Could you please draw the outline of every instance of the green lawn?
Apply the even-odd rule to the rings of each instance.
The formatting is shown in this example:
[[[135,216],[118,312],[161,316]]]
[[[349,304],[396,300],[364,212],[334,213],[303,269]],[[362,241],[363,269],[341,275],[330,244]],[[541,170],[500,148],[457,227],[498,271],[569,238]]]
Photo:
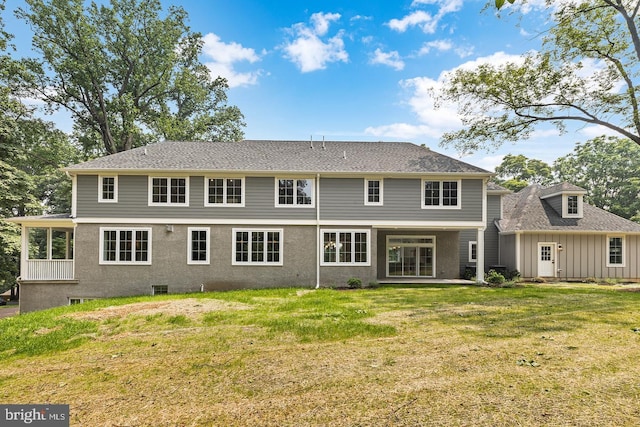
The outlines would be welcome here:
[[[0,320],[0,403],[70,403],[72,426],[294,426],[307,425],[336,426],[559,426],[636,426],[640,421],[640,293],[621,286],[543,284],[510,288],[484,288],[468,286],[388,287],[350,291],[281,289],[103,300]]]

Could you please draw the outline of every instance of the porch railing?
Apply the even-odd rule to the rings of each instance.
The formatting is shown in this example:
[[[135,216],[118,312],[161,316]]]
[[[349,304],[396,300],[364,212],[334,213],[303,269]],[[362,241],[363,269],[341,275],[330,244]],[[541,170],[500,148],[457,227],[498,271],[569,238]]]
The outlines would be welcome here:
[[[21,278],[24,280],[74,280],[74,260],[28,260],[22,264]]]

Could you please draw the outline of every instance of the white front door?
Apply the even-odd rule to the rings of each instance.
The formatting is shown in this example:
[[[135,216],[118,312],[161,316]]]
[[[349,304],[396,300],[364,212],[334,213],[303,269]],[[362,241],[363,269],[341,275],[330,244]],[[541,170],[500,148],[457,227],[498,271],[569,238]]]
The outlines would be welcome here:
[[[555,277],[556,275],[555,263],[556,259],[556,243],[538,243],[538,277]]]

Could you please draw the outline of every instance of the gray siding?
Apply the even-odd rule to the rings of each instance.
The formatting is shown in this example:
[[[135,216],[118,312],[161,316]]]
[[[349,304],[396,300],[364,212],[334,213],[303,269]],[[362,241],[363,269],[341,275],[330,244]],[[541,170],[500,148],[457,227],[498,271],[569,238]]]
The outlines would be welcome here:
[[[584,234],[578,235],[570,234],[537,233],[521,235],[520,242],[521,247],[520,254],[521,273],[523,277],[537,277],[538,242],[551,242],[562,245],[563,250],[557,252],[556,268],[560,270],[557,277],[561,279],[608,278],[633,279],[640,279],[640,252],[638,248],[640,244],[640,236],[628,235],[625,239],[625,267],[607,267],[608,249],[607,234]]]
[[[418,221],[478,221],[482,219],[482,180],[462,179],[461,209],[421,209],[421,179],[405,179],[385,178],[383,185],[383,206],[364,205],[364,178],[321,178],[320,185],[320,194],[321,218],[327,220],[395,220]]]
[[[79,175],[77,181],[77,214],[79,218],[170,218],[193,219],[271,219],[316,220],[316,208],[299,208],[275,207],[275,182],[273,177],[245,177],[245,207],[219,206],[204,206],[205,189],[203,176],[191,176],[189,183],[189,206],[148,206],[148,176],[121,175],[118,179],[118,203],[98,203],[98,177],[94,175]],[[320,211],[322,220],[345,220],[448,221],[477,221],[482,219],[482,180],[462,179],[461,209],[421,209],[421,179],[384,179],[384,206],[365,206],[364,201],[364,178],[320,178]]]
[[[205,189],[204,184],[204,176],[190,176],[189,206],[148,206],[148,176],[139,176],[121,175],[118,179],[118,203],[98,203],[97,192],[98,178],[94,175],[79,175],[77,182],[78,205],[77,210],[78,217],[120,218],[165,218],[198,219],[289,219],[312,220],[316,218],[315,208],[301,208],[275,207],[275,182],[273,177],[245,177],[245,207],[215,206],[204,206]]]
[[[516,236],[512,234],[510,235],[503,235],[499,236],[499,260],[500,264],[505,265],[508,270],[516,270],[517,266],[516,255]]]
[[[484,250],[485,262],[484,264],[485,272],[489,270],[491,266],[500,265],[504,264],[500,262],[499,251],[499,236],[497,227],[495,225],[495,220],[500,219],[501,211],[501,195],[489,195],[487,198],[487,224],[484,236],[485,252]],[[476,265],[474,263],[469,262],[469,241],[477,241],[477,230],[462,230],[460,233],[460,274],[463,275],[467,265]]]
[[[562,204],[562,195],[558,195],[548,198],[544,199],[544,202],[548,203],[558,214],[562,216],[563,215]]]

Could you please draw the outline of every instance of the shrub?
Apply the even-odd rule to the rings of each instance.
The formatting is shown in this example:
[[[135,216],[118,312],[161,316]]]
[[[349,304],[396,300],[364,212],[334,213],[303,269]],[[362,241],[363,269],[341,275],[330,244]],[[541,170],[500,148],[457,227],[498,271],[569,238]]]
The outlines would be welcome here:
[[[347,283],[348,287],[353,289],[362,288],[362,280],[358,278],[353,277],[349,279],[348,279]]]
[[[489,270],[489,271],[485,277],[485,281],[492,285],[496,286],[497,285],[501,285],[505,282],[505,278],[502,274],[497,272],[494,270]]]
[[[520,280],[521,276],[519,271],[517,270],[508,270],[504,275],[506,280],[516,282]]]

